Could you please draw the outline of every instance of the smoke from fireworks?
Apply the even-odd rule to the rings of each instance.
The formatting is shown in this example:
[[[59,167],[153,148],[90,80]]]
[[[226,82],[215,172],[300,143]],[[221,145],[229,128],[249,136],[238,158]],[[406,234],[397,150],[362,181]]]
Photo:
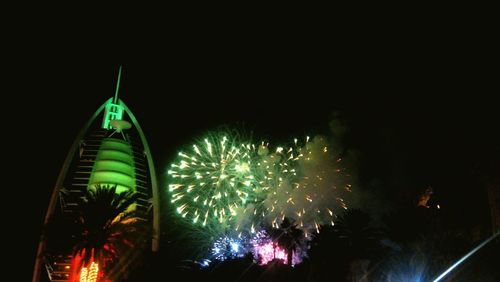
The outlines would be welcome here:
[[[207,138],[194,144],[190,149],[180,153],[168,172],[169,176],[169,191],[171,195],[171,203],[175,203],[177,213],[186,218],[190,218],[193,224],[212,225],[221,229],[221,234],[229,229],[245,234],[253,234],[265,226],[278,227],[285,217],[294,220],[307,236],[313,232],[320,232],[320,225],[334,224],[338,212],[348,207],[344,195],[352,190],[348,181],[348,177],[341,165],[341,159],[328,144],[325,137],[319,136],[312,138],[307,137],[302,140],[294,139],[292,145],[272,147],[264,142],[256,146],[249,141],[222,134],[210,134]]]
[[[300,158],[297,161],[297,171],[299,178],[291,184],[292,189],[286,197],[287,207],[282,212],[285,216],[296,220],[300,227],[306,231],[311,230],[319,231],[319,226],[326,224],[333,224],[337,213],[342,209],[347,209],[347,206],[343,198],[346,192],[350,192],[351,186],[347,181],[348,179],[340,165],[341,159],[334,154],[333,150],[329,148],[325,137],[317,136],[311,141],[307,141],[303,146],[298,149]],[[280,201],[285,201],[285,194],[276,194],[281,197]]]
[[[348,208],[344,199],[345,194],[351,191],[351,185],[347,182],[349,178],[341,166],[341,160],[329,147],[325,137],[317,136],[311,140],[307,136],[302,144],[298,139],[294,139],[293,145],[288,147],[277,147],[274,153],[268,154],[268,149],[260,154],[256,166],[259,171],[256,175],[262,188],[267,191],[267,196],[255,214],[262,215],[263,222],[276,228],[285,217],[292,219],[298,223],[300,228],[304,230],[306,235],[312,232],[319,232],[320,226],[327,224],[334,224],[338,211]]]

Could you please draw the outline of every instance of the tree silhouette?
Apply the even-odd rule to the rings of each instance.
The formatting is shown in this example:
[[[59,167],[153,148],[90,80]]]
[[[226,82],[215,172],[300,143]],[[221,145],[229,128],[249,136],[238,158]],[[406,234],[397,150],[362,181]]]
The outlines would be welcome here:
[[[377,247],[380,233],[372,225],[372,220],[370,215],[358,209],[350,209],[339,218],[334,228],[340,241],[345,246],[350,250],[349,252],[353,258],[363,258],[368,256],[372,253],[373,249]]]
[[[139,241],[136,236],[144,226],[136,215],[134,204],[139,195],[132,191],[127,191],[116,195],[116,186],[106,186],[96,185],[94,189],[88,189],[82,200],[81,209],[76,222],[77,222],[78,231],[75,235],[76,239],[74,248],[74,256],[81,259],[79,267],[86,265],[92,261],[99,262],[101,268],[110,268],[112,264],[116,263],[125,253],[129,253],[136,246]]]
[[[296,250],[301,244],[301,240],[303,237],[303,231],[300,229],[298,229],[296,224],[285,217],[280,225],[279,229],[271,229],[270,233],[273,240],[274,249],[276,244],[286,250],[287,254],[287,264],[292,266],[292,261],[293,255]]]

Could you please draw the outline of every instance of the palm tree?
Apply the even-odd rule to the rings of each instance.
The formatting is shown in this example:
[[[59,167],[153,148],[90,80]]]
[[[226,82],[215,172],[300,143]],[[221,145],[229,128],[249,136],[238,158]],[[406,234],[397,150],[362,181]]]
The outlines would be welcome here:
[[[349,254],[354,258],[362,258],[371,255],[373,250],[378,247],[379,232],[376,228],[372,227],[372,220],[370,215],[358,209],[350,209],[338,219],[337,223],[334,228],[340,241],[349,249]]]
[[[77,218],[78,230],[76,237],[76,243],[74,247],[74,256],[80,258],[78,269],[83,265],[87,265],[93,261],[100,264],[99,269],[107,269],[117,262],[127,249],[131,250],[139,241],[135,238],[141,226],[133,205],[139,196],[133,191],[127,191],[116,195],[116,185],[112,186],[106,186],[96,185],[94,189],[88,189],[86,194],[82,200],[80,213]]]
[[[293,254],[296,250],[301,244],[301,240],[303,236],[303,231],[297,227],[295,223],[290,221],[289,219],[285,217],[280,225],[280,229],[271,229],[271,236],[273,239],[273,247],[275,248],[276,243],[281,247],[287,251],[287,264],[291,266],[292,262]]]

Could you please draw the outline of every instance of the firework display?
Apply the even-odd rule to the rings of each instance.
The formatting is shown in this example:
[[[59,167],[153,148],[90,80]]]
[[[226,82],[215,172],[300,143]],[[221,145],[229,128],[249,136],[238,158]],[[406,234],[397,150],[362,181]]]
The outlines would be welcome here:
[[[217,260],[222,261],[229,259],[240,258],[245,256],[246,254],[251,253],[256,263],[263,265],[277,259],[286,262],[287,258],[287,251],[274,242],[265,230],[256,231],[251,237],[243,236],[239,238],[238,237],[224,236],[217,239],[213,244],[211,249],[210,258],[205,261]],[[295,249],[292,259],[292,265],[300,263],[306,252],[300,247]]]
[[[272,226],[276,228],[285,217],[295,220],[307,236],[311,231],[320,232],[320,226],[326,224],[334,224],[336,213],[339,209],[348,209],[343,197],[346,193],[350,192],[351,187],[343,170],[340,166],[341,159],[336,157],[328,148],[325,137],[318,136],[311,140],[307,136],[302,146],[296,138],[293,146],[287,149],[286,161],[281,180],[274,190],[267,198],[264,203],[269,213],[269,220]]]
[[[297,228],[301,229],[306,240],[313,232],[319,232],[322,225],[334,225],[336,218],[336,214],[348,206],[343,196],[352,191],[348,176],[341,164],[341,158],[329,147],[325,137],[319,136],[312,138],[295,139],[289,144],[273,147],[268,142],[261,142],[256,145],[249,140],[244,140],[226,133],[212,133],[181,151],[168,170],[168,188],[170,199],[178,215],[196,225],[214,227],[220,234],[213,243],[211,259],[222,260],[231,257],[240,257],[246,252],[251,252],[265,262],[269,262],[269,252],[272,251],[272,258],[282,259],[287,252],[272,244],[272,240],[261,234],[267,228],[278,228],[286,217],[296,224]],[[234,233],[238,240],[225,235]],[[293,256],[294,264],[301,258]]]
[[[238,142],[237,140],[228,138],[224,135],[211,135],[195,145],[187,152],[179,152],[178,161],[172,164],[168,173],[171,177],[172,181],[168,188],[171,193],[171,202],[177,206],[176,210],[183,218],[190,217],[194,224],[200,223],[204,226],[207,222],[214,221],[221,223],[226,222],[236,215],[236,209],[244,206],[251,198],[255,188],[253,172],[251,168],[252,164],[251,145]]]
[[[249,248],[245,245],[245,241],[238,238],[233,238],[225,236],[216,240],[213,244],[211,251],[211,257],[220,261],[223,261],[229,258],[243,257],[246,253]]]

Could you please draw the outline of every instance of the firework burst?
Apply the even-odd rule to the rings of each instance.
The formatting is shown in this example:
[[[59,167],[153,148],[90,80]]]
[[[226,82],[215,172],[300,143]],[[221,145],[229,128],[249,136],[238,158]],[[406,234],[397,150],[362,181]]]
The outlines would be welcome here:
[[[320,226],[326,224],[334,224],[336,217],[336,211],[347,208],[343,195],[351,190],[351,185],[347,182],[348,178],[341,166],[341,159],[335,156],[329,149],[325,137],[318,136],[311,140],[307,136],[303,145],[295,138],[293,145],[285,149],[278,147],[276,153],[281,155],[279,161],[275,163],[274,170],[278,176],[278,181],[274,180],[274,187],[264,202],[264,206],[267,213],[267,222],[276,229],[285,217],[295,220],[306,236],[312,232],[320,232]]]
[[[264,265],[276,259],[286,262],[287,258],[287,251],[278,245],[277,242],[273,242],[273,240],[266,231],[260,230],[253,235],[249,240],[250,248],[256,262],[262,265]],[[297,264],[301,262],[303,257],[307,254],[301,247],[295,249],[292,258],[292,266]]]
[[[176,207],[176,211],[184,218],[190,218],[193,224],[200,224],[204,226],[211,223],[231,226],[231,221],[236,215],[236,211],[254,200],[254,196],[256,189],[256,182],[253,173],[253,153],[256,148],[249,143],[243,143],[234,138],[218,134],[211,134],[200,142],[194,143],[189,150],[180,153],[168,172],[170,178],[169,191],[171,195],[171,201]]]
[[[336,213],[348,207],[343,197],[352,190],[348,181],[349,177],[341,166],[341,160],[327,144],[326,138],[319,136],[312,138],[307,137],[302,140],[294,139],[292,145],[280,146],[271,149],[268,143],[263,142],[257,146],[248,141],[242,141],[237,138],[222,134],[210,134],[207,138],[195,143],[185,151],[180,153],[168,172],[171,201],[175,206],[176,212],[196,225],[204,226],[208,225],[219,231],[215,233],[216,237],[229,231],[236,231],[239,236],[254,234],[263,226],[278,227],[285,217],[294,220],[303,231],[306,237],[314,232],[320,232],[320,225],[335,224]]]
[[[233,238],[228,236],[224,236],[217,239],[213,244],[211,250],[211,257],[216,260],[223,261],[227,259],[242,257],[247,253],[247,246],[244,239],[237,238]]]

